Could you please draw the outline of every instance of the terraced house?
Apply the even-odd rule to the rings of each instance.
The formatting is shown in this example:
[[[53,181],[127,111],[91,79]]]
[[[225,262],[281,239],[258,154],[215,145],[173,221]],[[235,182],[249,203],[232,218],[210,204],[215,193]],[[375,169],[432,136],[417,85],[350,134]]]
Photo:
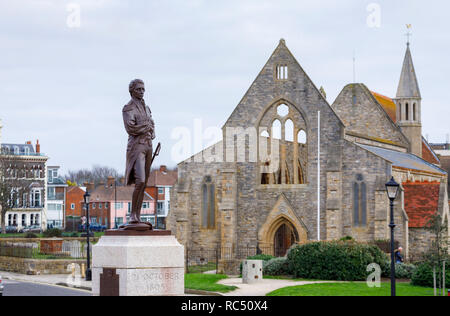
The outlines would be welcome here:
[[[243,249],[253,248],[257,252],[283,255],[292,244],[315,240],[335,240],[349,235],[359,241],[389,240],[389,202],[384,185],[392,176],[403,186],[395,204],[396,238],[409,257],[420,255],[430,242],[430,238],[423,228],[427,215],[439,212],[448,220],[447,174],[440,166],[440,161],[422,136],[421,114],[422,100],[408,42],[396,98],[392,99],[372,91],[362,83],[347,84],[331,106],[327,101],[323,91],[317,88],[286,46],[286,41],[282,40],[223,127],[222,141],[178,164],[178,182],[173,191],[167,228],[175,232],[178,240],[192,250],[221,248],[220,270],[236,273]],[[433,106],[424,102],[424,106]]]
[[[4,175],[3,181],[11,182],[10,191],[10,200],[12,203],[12,210],[6,213],[5,223],[10,231],[19,231],[25,228],[31,228],[44,230],[47,228],[46,215],[46,192],[47,188],[46,177],[46,163],[49,158],[40,152],[40,146],[38,140],[35,147],[29,141],[24,144],[18,144],[2,143],[1,146],[2,172]]]

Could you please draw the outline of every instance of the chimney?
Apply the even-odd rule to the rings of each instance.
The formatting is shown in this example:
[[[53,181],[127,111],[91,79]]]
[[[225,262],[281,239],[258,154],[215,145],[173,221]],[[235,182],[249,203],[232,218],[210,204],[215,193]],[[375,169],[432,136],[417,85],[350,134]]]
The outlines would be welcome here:
[[[107,187],[113,187],[115,182],[115,178],[110,176],[110,177],[107,178]]]
[[[160,168],[160,172],[166,172],[167,170],[167,166],[163,165],[161,165]]]
[[[103,186],[104,187],[105,186],[105,182],[104,181],[100,181],[102,182],[99,182],[99,186]]]
[[[37,140],[36,147],[36,153],[40,153],[40,147],[39,140]]]
[[[33,143],[31,141],[27,141],[26,143],[27,145],[31,145]]]
[[[92,193],[94,191],[95,187],[94,183],[90,182],[92,183],[85,183],[86,187],[86,189],[90,192],[88,193]]]
[[[123,177],[122,176],[119,180],[121,185],[125,185],[125,178]]]

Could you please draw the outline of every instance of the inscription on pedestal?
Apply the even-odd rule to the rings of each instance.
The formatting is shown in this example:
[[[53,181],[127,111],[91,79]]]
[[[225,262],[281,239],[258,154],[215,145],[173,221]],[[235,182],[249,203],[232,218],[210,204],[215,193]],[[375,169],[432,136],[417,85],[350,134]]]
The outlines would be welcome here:
[[[119,275],[116,274],[116,269],[114,268],[103,268],[103,272],[100,276],[100,296],[119,296],[120,292],[119,291]]]

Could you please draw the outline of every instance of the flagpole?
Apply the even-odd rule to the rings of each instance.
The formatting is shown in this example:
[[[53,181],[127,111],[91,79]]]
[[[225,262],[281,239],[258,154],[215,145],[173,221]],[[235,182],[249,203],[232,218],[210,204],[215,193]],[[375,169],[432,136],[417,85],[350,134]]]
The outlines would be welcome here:
[[[317,160],[318,158],[317,179],[317,206],[318,204],[317,211],[317,223],[318,241],[322,240],[320,238],[320,211],[320,111],[318,111],[318,155]]]

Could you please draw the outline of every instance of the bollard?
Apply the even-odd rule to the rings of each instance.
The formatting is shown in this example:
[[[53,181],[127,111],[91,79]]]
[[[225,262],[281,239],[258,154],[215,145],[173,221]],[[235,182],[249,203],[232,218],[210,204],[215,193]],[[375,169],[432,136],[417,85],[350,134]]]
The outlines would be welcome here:
[[[81,277],[84,278],[85,278],[85,265],[83,262],[81,265]]]

